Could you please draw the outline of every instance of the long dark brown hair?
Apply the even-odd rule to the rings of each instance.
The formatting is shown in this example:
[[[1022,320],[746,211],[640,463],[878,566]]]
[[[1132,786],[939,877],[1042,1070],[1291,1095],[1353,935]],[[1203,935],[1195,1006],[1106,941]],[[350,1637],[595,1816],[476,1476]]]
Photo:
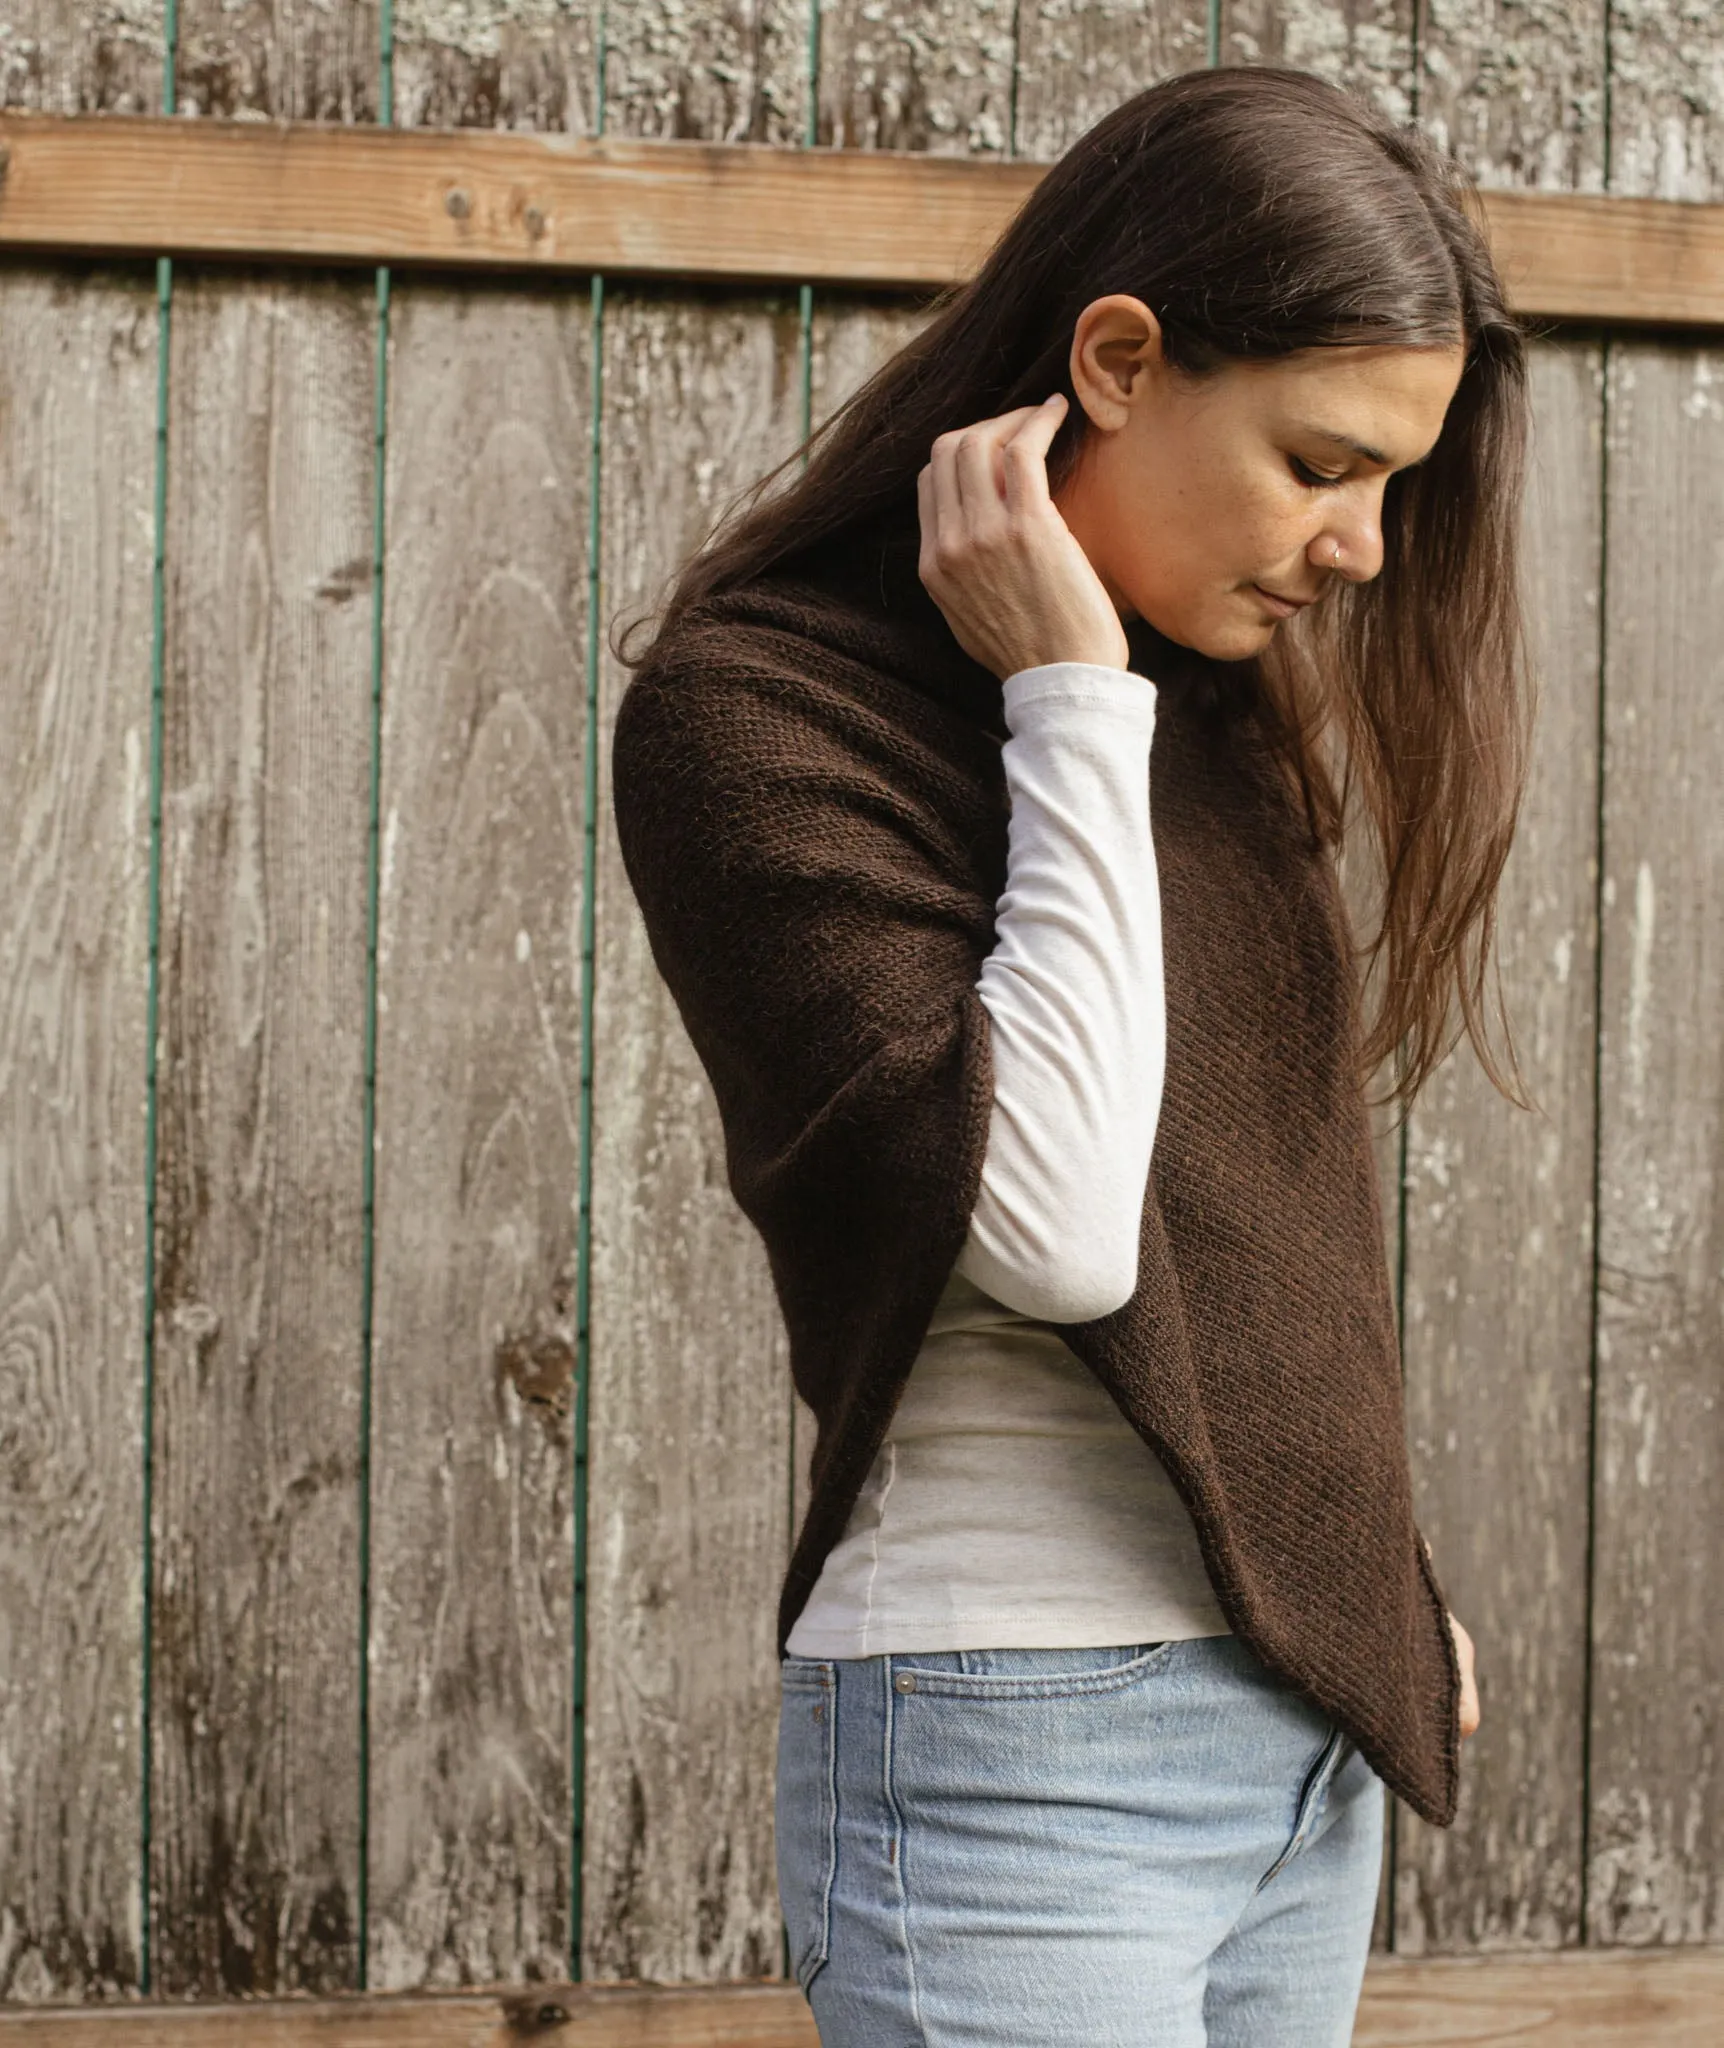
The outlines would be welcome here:
[[[1519,604],[1518,537],[1528,426],[1524,330],[1508,307],[1462,173],[1414,128],[1395,124],[1343,89],[1292,68],[1238,67],[1183,73],[1131,97],[1095,124],[1044,175],[974,277],[935,296],[926,325],[798,448],[746,490],[678,576],[658,623],[896,505],[915,529],[915,481],[939,432],[1065,392],[1069,410],[1046,458],[1053,491],[1071,474],[1088,421],[1069,380],[1069,348],[1078,312],[1101,294],[1132,293],[1156,312],[1173,367],[1198,380],[1232,363],[1351,343],[1466,348],[1465,366],[1437,444],[1424,464],[1391,475],[1382,505],[1383,565],[1372,582],[1342,585],[1282,627],[1245,672],[1318,837],[1339,851],[1356,820],[1368,825],[1381,897],[1360,980],[1378,992],[1360,1048],[1366,1078],[1394,1055],[1389,1099],[1405,1109],[1464,1028],[1488,1077],[1508,1099],[1529,1107],[1497,985],[1511,1082],[1490,1046],[1483,997],[1493,963],[1496,896],[1525,786],[1534,700]],[[647,618],[634,618],[612,647],[621,662],[638,664],[627,642]],[[790,465],[806,460],[801,475],[774,491]]]

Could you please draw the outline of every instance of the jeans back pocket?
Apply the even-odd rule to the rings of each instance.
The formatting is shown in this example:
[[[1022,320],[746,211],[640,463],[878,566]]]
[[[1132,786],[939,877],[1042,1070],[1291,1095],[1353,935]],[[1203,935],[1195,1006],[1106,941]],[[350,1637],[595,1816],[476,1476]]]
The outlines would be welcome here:
[[[837,1676],[834,1662],[788,1656],[781,1660],[781,1702],[775,1792],[775,1823],[777,1878],[787,1934],[792,1972],[804,1993],[830,1954],[832,1892],[837,1870]]]

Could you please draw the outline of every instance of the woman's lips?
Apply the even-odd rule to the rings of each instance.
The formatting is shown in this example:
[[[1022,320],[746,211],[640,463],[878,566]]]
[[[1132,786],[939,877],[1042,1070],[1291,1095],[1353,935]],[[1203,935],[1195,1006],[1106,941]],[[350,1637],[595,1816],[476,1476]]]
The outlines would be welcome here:
[[[1290,617],[1310,601],[1295,602],[1281,598],[1267,591],[1261,586],[1254,583],[1251,587],[1268,606],[1280,617]]]

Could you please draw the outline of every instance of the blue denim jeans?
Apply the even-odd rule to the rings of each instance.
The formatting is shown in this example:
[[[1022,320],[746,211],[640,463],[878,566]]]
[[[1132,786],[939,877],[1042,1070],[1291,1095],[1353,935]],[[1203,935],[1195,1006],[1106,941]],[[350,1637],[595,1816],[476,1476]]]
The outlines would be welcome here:
[[[793,1969],[828,2048],[1346,2048],[1375,1916],[1383,1827],[1383,1784],[1354,1746],[1319,1710],[1276,1679],[1239,1637],[1231,1635],[1109,1648],[908,1652],[841,1660],[783,1659],[776,1810],[778,1877]]]

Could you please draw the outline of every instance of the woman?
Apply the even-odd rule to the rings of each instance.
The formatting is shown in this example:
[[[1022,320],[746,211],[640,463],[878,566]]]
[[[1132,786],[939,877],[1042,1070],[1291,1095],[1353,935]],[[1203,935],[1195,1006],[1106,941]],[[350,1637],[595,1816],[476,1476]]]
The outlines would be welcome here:
[[[687,567],[619,708],[612,758],[618,836],[655,956],[715,1087],[733,1191],[767,1243],[798,1386],[819,1420],[808,1507],[780,1600],[779,1876],[792,1962],[827,2043],[1332,2046],[1349,2040],[1378,1888],[1384,1783],[1439,1826],[1453,1818],[1459,1739],[1478,1721],[1470,1652],[1414,1524],[1365,1085],[1388,1055],[1405,1105],[1463,1028],[1505,1094],[1482,1015],[1496,890],[1524,783],[1528,711],[1514,560],[1527,419],[1522,338],[1451,175],[1423,141],[1306,74],[1262,67],[1175,77],[1114,110],[1051,169],[982,268],[813,440],[802,476],[746,513]],[[1344,822],[1371,828],[1384,882],[1373,944],[1355,950],[1333,877]]]

